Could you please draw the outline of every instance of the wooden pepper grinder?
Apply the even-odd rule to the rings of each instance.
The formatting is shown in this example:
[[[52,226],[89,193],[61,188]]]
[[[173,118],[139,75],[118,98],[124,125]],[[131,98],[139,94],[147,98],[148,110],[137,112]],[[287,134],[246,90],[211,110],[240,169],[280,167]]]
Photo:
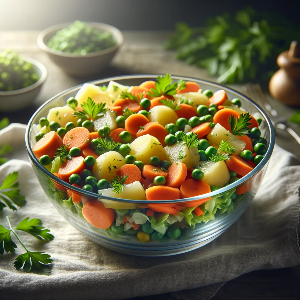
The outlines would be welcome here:
[[[290,49],[281,53],[277,59],[277,63],[280,68],[271,78],[269,84],[269,90],[272,97],[282,102],[287,105],[292,106],[300,106],[300,42],[293,41],[290,46]]]

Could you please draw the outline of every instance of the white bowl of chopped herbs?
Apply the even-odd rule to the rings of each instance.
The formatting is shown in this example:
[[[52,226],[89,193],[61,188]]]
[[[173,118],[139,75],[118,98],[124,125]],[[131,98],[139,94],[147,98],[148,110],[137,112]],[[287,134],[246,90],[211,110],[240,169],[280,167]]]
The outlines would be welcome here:
[[[7,112],[18,111],[30,105],[38,95],[47,76],[47,70],[41,63],[33,59],[21,56],[17,52],[7,49],[0,54],[0,111]]]
[[[77,77],[84,77],[96,74],[104,70],[108,66],[115,55],[124,42],[123,34],[116,27],[101,23],[87,23],[79,21],[76,21],[71,23],[56,25],[46,29],[39,34],[37,42],[39,47],[47,54],[52,61],[60,67],[63,71],[69,75]]]

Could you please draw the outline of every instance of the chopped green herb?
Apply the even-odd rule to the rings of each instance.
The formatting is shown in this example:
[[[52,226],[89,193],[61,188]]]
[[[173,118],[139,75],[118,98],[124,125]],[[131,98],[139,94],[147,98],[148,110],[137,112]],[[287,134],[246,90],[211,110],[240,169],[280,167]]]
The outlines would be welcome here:
[[[126,180],[128,176],[120,176],[116,175],[112,180],[111,183],[113,190],[113,192],[118,194],[122,192],[123,191],[123,187]]]
[[[99,89],[103,91],[107,91],[107,86],[99,86]]]
[[[137,113],[131,110],[126,107],[123,111],[123,116],[127,119],[130,115],[135,114]]]
[[[103,117],[103,116],[107,110],[105,107],[106,105],[106,103],[101,103],[96,104],[89,96],[88,99],[88,100],[82,104],[81,105],[83,111],[77,111],[72,114],[77,117],[79,118],[77,119],[88,120],[91,118],[93,120],[95,120],[97,118]]]
[[[184,90],[186,87],[186,82],[185,81],[180,79],[178,82],[178,89],[180,90]]]
[[[113,85],[113,90],[116,91],[117,91],[119,87],[115,85]]]
[[[131,93],[129,92],[122,91],[119,97],[123,99],[129,99],[135,101],[137,101],[138,103],[139,99],[139,98]]]
[[[173,100],[169,99],[163,99],[159,101],[160,103],[164,104],[164,105],[169,107],[176,111],[177,110],[181,109],[180,108],[178,104]]]
[[[183,150],[180,150],[179,152],[178,159],[182,160],[183,159],[187,156],[185,154],[184,156]]]
[[[250,129],[249,127],[251,124],[251,115],[248,113],[243,113],[238,117],[236,118],[232,115],[230,115],[228,122],[230,126],[232,134],[242,136],[249,133]]]
[[[68,150],[67,149],[65,145],[61,145],[63,146],[60,146],[57,150],[55,154],[55,158],[58,157],[60,157],[61,161],[64,162],[67,160],[71,160],[71,157]]]
[[[188,148],[195,147],[197,147],[199,142],[198,135],[194,133],[188,135],[185,133],[181,131],[177,133],[177,137],[178,139],[186,144]]]
[[[102,138],[98,138],[92,141],[96,144],[95,149],[96,150],[100,152],[98,153],[103,153],[117,149],[121,144],[121,143],[114,142],[112,138],[110,137],[109,137]]]

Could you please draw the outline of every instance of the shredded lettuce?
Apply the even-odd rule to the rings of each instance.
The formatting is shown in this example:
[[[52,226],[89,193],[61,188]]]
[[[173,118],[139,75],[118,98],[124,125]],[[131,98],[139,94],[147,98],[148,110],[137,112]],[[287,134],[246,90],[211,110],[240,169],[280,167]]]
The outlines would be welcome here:
[[[145,214],[144,214],[140,212],[135,212],[134,214],[133,212],[132,219],[135,224],[139,224],[140,225],[146,223],[148,221],[149,221],[148,215],[147,217]]]
[[[122,216],[126,215],[129,211],[128,209],[115,209],[115,213],[116,212],[118,216]]]
[[[58,156],[54,158],[52,162],[51,173],[57,173],[59,169],[62,164],[62,161],[60,157]]]
[[[163,222],[157,223],[157,221],[155,217],[149,217],[151,225],[151,228],[160,233],[163,235],[166,233],[168,226],[167,227],[166,222]]]

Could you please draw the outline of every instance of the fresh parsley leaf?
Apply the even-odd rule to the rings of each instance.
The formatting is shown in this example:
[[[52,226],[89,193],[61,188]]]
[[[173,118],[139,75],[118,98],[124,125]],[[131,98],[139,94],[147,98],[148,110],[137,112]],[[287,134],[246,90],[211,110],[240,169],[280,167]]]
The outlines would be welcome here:
[[[218,151],[221,152],[230,153],[234,153],[236,149],[234,146],[230,145],[230,143],[229,142],[225,140],[221,140],[220,144],[219,145]]]
[[[128,176],[124,175],[126,176],[120,176],[116,175],[112,180],[111,183],[113,190],[113,192],[118,194],[122,192],[123,191],[123,187]]]
[[[9,119],[7,117],[3,118],[0,122],[0,130],[1,130],[9,125]]]
[[[102,138],[98,138],[93,142],[95,143],[97,142],[95,149],[99,153],[103,153],[114,150],[117,150],[121,143],[114,142],[112,138],[110,137],[109,137]]]
[[[250,129],[249,127],[251,124],[250,119],[251,121],[251,115],[248,113],[243,113],[238,117],[236,118],[232,115],[230,115],[228,122],[230,126],[232,134],[242,136],[248,133],[249,133]]]
[[[164,104],[164,105],[169,107],[174,110],[175,110],[175,111],[180,109],[179,105],[173,100],[169,99],[163,99],[159,101],[160,103]]]
[[[105,107],[106,105],[106,103],[98,103],[96,104],[89,96],[87,102],[82,103],[81,106],[83,110],[84,111],[77,111],[72,114],[80,119],[84,119],[84,120],[92,118],[90,119],[94,120],[103,116],[107,110]]]
[[[184,90],[186,87],[186,82],[185,81],[180,79],[178,82],[178,89],[180,90]]]
[[[60,146],[57,150],[55,154],[55,158],[58,157],[60,157],[61,161],[64,162],[67,160],[71,160],[71,157],[68,150],[67,149],[65,145],[61,145],[63,146]]]
[[[129,109],[126,107],[123,111],[123,116],[127,119],[130,115],[135,114],[137,113],[135,112],[134,111]]]
[[[198,135],[194,133],[191,133],[188,135],[185,133],[181,131],[180,131],[177,136],[179,141],[180,140],[186,144],[188,148],[195,147],[197,147],[199,142]]]
[[[11,230],[9,230],[0,225],[0,255],[3,255],[4,253],[4,249],[8,254],[8,252],[13,253],[17,247],[17,245],[12,241],[10,233],[11,233]]]
[[[290,117],[289,121],[293,123],[297,123],[300,124],[300,110],[298,111]]]
[[[20,194],[19,183],[17,180],[18,178],[18,172],[13,172],[6,177],[1,187],[0,188],[0,211],[6,206],[13,210],[17,210],[17,209],[14,205],[14,204],[20,207],[24,205],[25,205],[26,201],[25,202],[25,197]]]
[[[230,154],[226,153],[219,153],[215,154],[209,157],[209,161],[210,160],[214,162],[217,162],[225,160],[228,160],[230,158]]]
[[[168,73],[164,76],[158,76],[157,81],[155,84],[155,89],[153,88],[148,92],[147,93],[149,96],[154,97],[159,97],[163,95],[175,95],[177,92],[177,88],[178,84],[177,82],[172,84],[172,80],[169,73]]]
[[[183,159],[187,156],[185,154],[184,156],[183,150],[180,150],[179,152],[178,159],[182,160]]]
[[[126,91],[127,92],[123,91],[122,91],[119,97],[123,99],[128,99],[139,102],[139,98],[131,93]]]

